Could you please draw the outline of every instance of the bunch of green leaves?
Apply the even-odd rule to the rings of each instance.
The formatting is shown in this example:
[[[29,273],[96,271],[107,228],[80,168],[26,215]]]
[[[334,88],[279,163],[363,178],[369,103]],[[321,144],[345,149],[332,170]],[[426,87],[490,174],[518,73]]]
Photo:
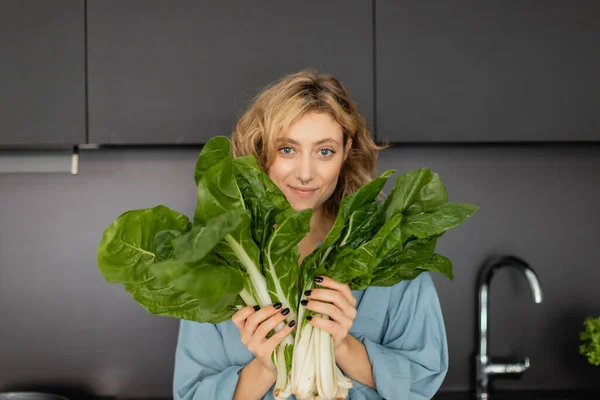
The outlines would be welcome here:
[[[132,297],[151,313],[196,321],[217,323],[228,319],[243,304],[264,306],[273,302],[281,302],[292,310],[290,317],[295,317],[298,310],[296,280],[300,276],[302,290],[311,288],[314,276],[325,275],[341,282],[348,282],[352,289],[363,289],[369,286],[390,286],[407,279],[414,279],[423,271],[437,271],[453,279],[451,260],[433,252],[438,238],[470,217],[478,207],[469,204],[449,202],[447,192],[438,175],[425,168],[408,172],[398,177],[390,194],[383,203],[378,200],[379,194],[394,170],[388,170],[343,200],[333,227],[320,247],[304,259],[300,270],[297,264],[299,256],[297,244],[308,232],[312,210],[294,211],[281,191],[260,168],[252,156],[232,158],[230,139],[218,135],[205,145],[197,160],[194,176],[197,187],[197,204],[192,224],[185,215],[161,205],[152,208],[128,211],[120,216],[105,230],[97,254],[99,267],[107,281],[122,284]]]
[[[584,330],[580,334],[580,339],[582,343],[580,346],[580,354],[586,356],[589,363],[596,366],[600,366],[600,317],[592,318],[594,317],[587,317],[584,322]]]
[[[434,252],[438,238],[450,229],[455,228],[476,212],[479,207],[469,204],[449,202],[447,191],[438,174],[433,173],[427,168],[407,172],[397,177],[393,189],[383,203],[378,200],[381,190],[395,170],[388,170],[343,200],[333,226],[321,246],[303,260],[301,267],[301,290],[312,289],[315,276],[328,276],[339,282],[348,283],[351,289],[361,290],[371,286],[392,286],[404,280],[414,279],[424,271],[437,271],[453,280],[452,265],[449,259]],[[309,398],[311,393],[316,393],[323,398],[345,398],[352,383],[346,381],[335,363],[332,338],[319,329],[308,324],[306,317],[315,313],[303,307],[300,311],[299,319],[301,324],[296,333],[292,372],[293,393],[299,398]],[[312,368],[315,363],[318,367]]]
[[[97,255],[98,266],[107,281],[122,284],[130,295],[148,311],[155,314],[202,322],[218,323],[227,320],[244,304],[265,306],[273,302],[281,302],[292,310],[289,318],[295,318],[297,310],[296,282],[298,274],[298,242],[308,233],[311,209],[296,213],[290,206],[282,192],[259,167],[252,156],[233,158],[229,139],[218,135],[204,146],[197,160],[194,178],[197,185],[197,204],[192,224],[183,214],[161,205],[153,208],[127,211],[121,215],[104,231]]]
[[[424,271],[439,272],[453,280],[452,264],[450,260],[434,252],[439,237],[449,230],[458,226],[475,213],[478,207],[472,204],[449,202],[448,193],[439,176],[426,167],[405,173],[397,177],[393,189],[384,202],[378,201],[378,196],[388,179],[395,171],[389,170],[344,199],[332,229],[319,248],[303,260],[301,268],[302,287],[309,290],[314,284],[314,277],[322,275],[331,277],[340,282],[348,283],[353,290],[362,290],[369,286],[389,286],[415,278]]]

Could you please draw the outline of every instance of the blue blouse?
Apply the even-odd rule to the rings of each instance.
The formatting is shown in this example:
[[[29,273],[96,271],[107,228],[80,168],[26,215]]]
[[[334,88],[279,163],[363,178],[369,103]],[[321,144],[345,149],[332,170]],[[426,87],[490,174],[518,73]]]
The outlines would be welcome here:
[[[415,280],[401,282],[391,287],[370,287],[363,291],[352,291],[357,300],[357,315],[349,332],[365,345],[372,367],[377,391],[353,380],[353,385],[348,398],[353,400],[398,399],[404,400],[431,399],[440,387],[448,368],[448,353],[445,327],[435,286],[428,272],[422,272]],[[232,399],[238,382],[240,372],[254,357],[241,342],[238,328],[230,320],[217,325],[181,320],[175,360],[173,391],[174,400],[189,400]],[[262,399],[274,400],[271,389]]]

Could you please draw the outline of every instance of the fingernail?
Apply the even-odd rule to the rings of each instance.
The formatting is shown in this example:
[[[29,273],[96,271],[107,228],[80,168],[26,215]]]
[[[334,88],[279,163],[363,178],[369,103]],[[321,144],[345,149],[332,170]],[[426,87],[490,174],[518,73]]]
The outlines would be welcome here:
[[[306,306],[308,303],[308,301],[306,300],[302,300],[301,303],[302,306]]]
[[[276,303],[272,306],[276,309],[278,309],[282,307],[282,303],[280,302]]]
[[[310,296],[311,292],[313,291],[311,290],[306,290],[304,293],[305,296]]]
[[[308,316],[306,317],[307,321],[311,321],[312,320],[312,316]]]
[[[289,314],[290,310],[289,308],[285,308],[281,313],[283,314],[281,315],[285,315]]]
[[[318,276],[314,278],[315,282],[320,283],[324,282],[323,281],[323,277],[319,276]]]
[[[260,308],[260,306],[258,305],[256,305],[253,307],[255,311],[258,311]]]
[[[293,320],[287,325],[290,327],[294,327],[296,323],[296,322],[297,321]]]

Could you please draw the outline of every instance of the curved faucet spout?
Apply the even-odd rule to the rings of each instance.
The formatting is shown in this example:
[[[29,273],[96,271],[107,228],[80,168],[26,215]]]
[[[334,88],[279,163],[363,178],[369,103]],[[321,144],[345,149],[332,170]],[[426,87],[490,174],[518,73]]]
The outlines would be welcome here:
[[[515,268],[523,273],[529,284],[532,294],[535,303],[541,303],[543,299],[543,295],[540,283],[536,273],[525,261],[515,256],[501,256],[490,261],[482,270],[479,276],[478,284],[479,334],[480,343],[479,356],[488,357],[488,324],[489,302],[489,286],[493,277],[498,270],[504,267],[511,267]]]
[[[528,281],[533,295],[534,302],[540,304],[543,300],[543,296],[541,286],[538,278],[535,272],[532,269],[528,268],[523,270],[524,274]]]
[[[500,268],[507,267],[511,267],[515,268],[523,273],[529,284],[532,294],[535,303],[541,303],[543,299],[543,295],[540,283],[536,273],[524,260],[514,256],[502,256],[492,260],[482,268],[478,281],[479,337],[479,353],[476,360],[477,384],[477,398],[482,399],[488,399],[488,393],[489,375],[521,373],[529,367],[529,363],[528,359],[521,363],[509,364],[494,364],[490,362],[488,351],[488,325],[489,303],[489,286],[492,279],[495,274]]]

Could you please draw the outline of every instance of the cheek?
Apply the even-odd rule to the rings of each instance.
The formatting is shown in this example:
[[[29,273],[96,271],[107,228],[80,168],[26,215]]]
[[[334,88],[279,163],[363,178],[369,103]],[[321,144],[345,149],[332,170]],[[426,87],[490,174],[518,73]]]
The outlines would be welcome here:
[[[281,180],[286,176],[288,172],[286,166],[286,164],[281,162],[276,159],[273,162],[269,168],[267,172],[267,174],[272,181],[277,182]]]
[[[279,168],[276,162],[274,162],[268,167],[267,171],[267,175],[273,180],[277,177]]]
[[[341,168],[342,164],[340,163],[335,165],[330,165],[324,172],[324,177],[329,185],[334,186],[332,189],[333,190],[338,181],[339,175],[341,171]]]

